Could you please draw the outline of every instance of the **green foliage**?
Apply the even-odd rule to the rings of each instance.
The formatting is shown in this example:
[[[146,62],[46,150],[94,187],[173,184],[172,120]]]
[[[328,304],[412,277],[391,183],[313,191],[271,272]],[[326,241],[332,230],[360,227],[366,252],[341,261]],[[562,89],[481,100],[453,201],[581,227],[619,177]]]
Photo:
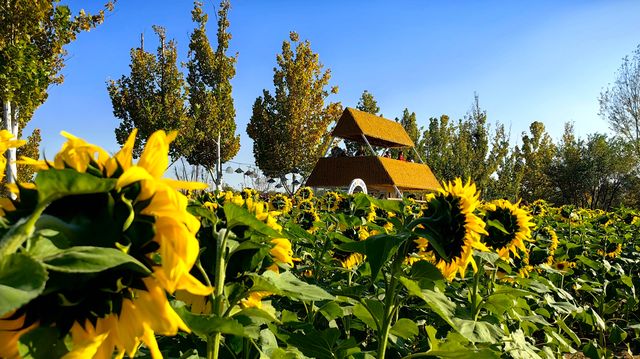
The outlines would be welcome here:
[[[299,41],[298,33],[292,32],[289,41],[283,41],[282,53],[277,55],[277,66],[274,70],[274,95],[264,89],[263,95],[257,98],[253,106],[253,112],[247,128],[247,133],[254,142],[253,152],[258,166],[267,176],[280,177],[293,172],[308,174],[329,144],[323,142],[328,126],[339,117],[342,110],[339,103],[324,104],[329,92],[325,89],[329,82],[330,70],[324,71],[317,54],[313,52],[309,41]],[[330,92],[337,93],[337,88],[333,87]]]
[[[46,100],[49,85],[62,83],[63,77],[60,72],[64,66],[64,60],[66,53],[65,46],[74,41],[80,32],[90,30],[104,21],[104,10],[100,10],[95,16],[81,11],[74,16],[67,5],[60,5],[58,0],[21,1],[5,1],[0,7],[0,100],[13,102],[13,119],[19,122],[18,128],[22,129],[31,118],[36,108]],[[105,10],[112,10],[113,4],[109,3],[105,6]]]
[[[192,17],[197,26],[191,36],[189,47],[189,60],[186,65],[188,70],[187,82],[189,106],[188,115],[194,121],[190,131],[184,134],[189,140],[194,150],[188,152],[187,159],[191,165],[202,165],[211,172],[216,168],[216,184],[221,184],[222,169],[218,165],[218,133],[220,137],[220,163],[224,163],[236,155],[240,147],[240,136],[235,134],[235,111],[230,80],[235,76],[235,67],[236,57],[230,57],[226,54],[231,36],[227,31],[229,25],[228,14],[230,7],[230,1],[222,1],[218,13],[217,47],[214,53],[206,33],[206,27],[208,16],[203,12],[201,3],[195,2]]]
[[[478,95],[476,95],[471,109],[465,117],[456,123],[451,122],[448,116],[444,115],[439,118],[430,118],[428,127],[423,133],[418,146],[422,157],[440,180],[449,181],[458,177],[472,180],[481,188],[486,188],[490,186],[493,180],[491,176],[498,171],[508,154],[509,142],[503,125],[497,124],[495,130],[491,131],[487,118],[486,111],[481,109]]]
[[[373,94],[366,90],[364,90],[356,106],[356,109],[361,111],[370,113],[375,115],[379,115],[380,109],[375,99]],[[364,146],[358,143],[345,140],[346,154],[349,156],[354,156],[358,153],[368,153],[368,149],[365,149]]]
[[[50,85],[61,84],[65,78],[60,74],[63,67],[66,53],[65,46],[74,41],[80,32],[90,30],[103,22],[105,10],[113,11],[113,2],[106,3],[104,10],[100,10],[95,16],[82,10],[76,15],[72,14],[68,6],[59,4],[59,0],[12,0],[0,3],[0,101],[2,105],[2,125],[17,138],[21,137],[23,129],[31,119],[35,111],[47,98],[47,91]],[[28,171],[21,175],[13,161],[17,160],[15,148],[7,151],[7,181],[14,183],[16,179],[30,178],[32,174]],[[36,144],[36,158],[39,135],[34,133],[30,139],[31,152]]]
[[[640,158],[640,98],[638,94],[640,91],[640,45],[638,45],[631,58],[625,57],[616,75],[616,79],[612,85],[601,93],[599,98],[600,110],[600,115],[609,122],[610,127],[616,135],[620,136],[632,144],[635,151],[636,156]]]
[[[185,105],[186,95],[184,87],[184,78],[177,65],[177,52],[175,40],[166,41],[165,29],[159,26],[154,26],[154,31],[160,40],[156,55],[146,51],[142,47],[131,49],[131,71],[128,77],[124,75],[116,81],[110,80],[107,86],[113,109],[113,115],[121,120],[119,127],[115,129],[116,138],[119,144],[123,145],[134,128],[138,129],[140,138],[146,139],[157,130],[189,132],[190,124]],[[172,147],[172,157],[178,157],[189,152],[190,141],[184,136],[179,136]],[[134,157],[139,157],[145,144],[144,140],[137,140],[133,150]]]
[[[44,290],[47,279],[47,273],[43,265],[29,256],[21,253],[15,253],[0,258],[0,290],[3,294],[0,297],[0,317],[19,308],[38,296]]]
[[[529,125],[531,136],[525,133],[522,134],[522,147],[519,152],[522,161],[521,166],[522,173],[522,178],[520,194],[525,201],[532,202],[537,199],[545,198],[552,190],[552,180],[548,171],[548,167],[554,157],[556,150],[551,138],[546,132],[544,124],[536,121]]]

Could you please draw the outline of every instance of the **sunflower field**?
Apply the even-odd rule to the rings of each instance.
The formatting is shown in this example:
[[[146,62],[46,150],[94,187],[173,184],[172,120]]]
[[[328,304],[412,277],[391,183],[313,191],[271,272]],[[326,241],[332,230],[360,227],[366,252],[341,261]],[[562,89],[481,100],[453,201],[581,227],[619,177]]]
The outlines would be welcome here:
[[[441,191],[403,200],[384,200],[361,194],[349,195],[302,188],[293,196],[244,189],[240,192],[207,192],[204,184],[164,178],[170,144],[177,134],[158,131],[149,138],[138,162],[131,160],[136,131],[115,155],[64,132],[67,141],[51,161],[22,158],[21,162],[37,170],[34,182],[11,186],[15,199],[0,198],[0,358],[363,358],[598,358],[629,357],[640,352],[639,302],[636,289],[640,267],[639,212],[622,208],[610,213],[566,206],[558,208],[539,200],[528,205],[501,200],[485,202],[475,184],[458,179],[444,184]],[[4,131],[0,133],[0,151],[23,145]]]

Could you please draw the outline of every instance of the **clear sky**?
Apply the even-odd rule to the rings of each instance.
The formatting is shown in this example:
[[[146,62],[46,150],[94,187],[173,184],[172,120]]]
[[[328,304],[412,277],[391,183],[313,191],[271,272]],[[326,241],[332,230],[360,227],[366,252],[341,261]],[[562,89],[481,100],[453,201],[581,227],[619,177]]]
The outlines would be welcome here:
[[[264,88],[271,89],[275,57],[291,30],[310,41],[325,67],[332,70],[331,85],[339,85],[340,93],[329,98],[354,108],[364,89],[374,94],[385,118],[399,117],[405,107],[416,113],[419,126],[427,125],[428,118],[446,114],[455,119],[462,117],[471,106],[474,92],[479,93],[481,106],[485,109],[491,122],[499,121],[511,129],[512,145],[532,121],[542,121],[555,140],[561,136],[564,122],[574,120],[577,133],[582,136],[595,132],[607,132],[607,124],[598,115],[598,95],[612,81],[623,57],[631,54],[640,42],[640,1],[444,1],[232,0],[230,51],[238,53],[237,76],[232,80],[237,116],[237,131],[241,136],[241,149],[234,162],[253,163],[252,142],[246,134],[252,104]],[[140,34],[145,33],[145,50],[155,50],[157,42],[151,27],[155,24],[166,27],[168,37],[177,40],[180,61],[186,61],[189,35],[193,28],[190,15],[192,1],[160,1],[118,0],[115,10],[98,29],[80,35],[67,49],[69,53],[64,70],[65,82],[60,86],[50,88],[48,101],[38,109],[27,130],[37,127],[42,130],[44,154],[51,158],[63,142],[58,133],[63,129],[112,151],[119,149],[113,132],[120,122],[113,114],[105,82],[129,73],[130,49],[139,46]],[[204,9],[210,14],[209,37],[215,43],[217,1],[207,0]],[[97,1],[62,1],[77,11],[84,6],[89,11],[98,9]]]

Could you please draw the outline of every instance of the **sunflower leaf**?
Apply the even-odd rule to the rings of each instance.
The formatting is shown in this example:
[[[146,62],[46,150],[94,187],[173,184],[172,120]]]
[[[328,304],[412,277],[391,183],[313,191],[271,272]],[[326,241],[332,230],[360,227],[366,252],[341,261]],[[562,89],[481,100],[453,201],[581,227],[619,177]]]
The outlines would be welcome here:
[[[149,269],[136,259],[118,249],[88,246],[77,246],[59,251],[43,259],[45,267],[52,271],[70,273],[97,273],[112,268],[123,266],[142,274],[150,274]]]
[[[267,236],[275,238],[279,237],[283,237],[283,235],[256,218],[254,214],[251,213],[244,208],[232,203],[225,203],[224,207],[224,211],[227,222],[227,229],[230,230],[237,226],[246,226],[257,232]]]
[[[0,318],[7,313],[17,309],[26,304],[39,295],[44,290],[48,275],[42,263],[27,255],[19,253],[15,253],[4,257],[0,262],[0,296]]]
[[[509,235],[511,233],[507,231],[504,226],[500,221],[492,219],[485,219],[486,226],[489,227],[493,227],[497,229],[505,234]]]
[[[357,242],[357,243],[364,242],[365,244],[365,253],[367,257],[367,261],[371,267],[371,278],[375,280],[380,270],[384,264],[388,262],[390,257],[397,251],[398,246],[406,239],[402,237],[380,234],[382,235],[375,235],[370,237],[364,241]]]
[[[335,298],[323,289],[317,286],[308,284],[295,277],[291,272],[284,272],[280,274],[271,271],[267,271],[261,275],[253,273],[249,274],[253,282],[253,286],[251,287],[251,291],[263,291],[270,292],[277,295],[286,296],[295,300],[310,301],[333,300]]]
[[[73,195],[90,194],[107,192],[115,188],[117,180],[97,177],[88,173],[82,173],[72,169],[65,169],[59,170],[53,169],[49,169],[44,171],[38,172],[35,182],[38,193],[38,202],[43,203],[66,196]]]
[[[193,332],[201,338],[206,339],[217,332],[232,335],[244,337],[249,337],[255,339],[258,337],[254,331],[246,330],[242,324],[235,319],[227,317],[220,317],[213,315],[200,315],[191,313],[186,307],[183,302],[174,302],[173,307],[176,312]]]

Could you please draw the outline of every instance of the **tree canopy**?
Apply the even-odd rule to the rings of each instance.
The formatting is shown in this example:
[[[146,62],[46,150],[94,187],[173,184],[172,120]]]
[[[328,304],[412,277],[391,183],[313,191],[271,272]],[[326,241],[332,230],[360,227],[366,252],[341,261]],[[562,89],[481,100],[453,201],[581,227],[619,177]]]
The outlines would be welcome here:
[[[187,136],[193,148],[186,157],[191,165],[201,165],[211,172],[216,167],[215,183],[221,185],[222,171],[221,164],[233,158],[237,153],[240,147],[240,137],[236,134],[235,111],[230,80],[235,76],[235,58],[226,55],[231,37],[227,30],[229,26],[228,14],[230,7],[229,1],[222,1],[218,14],[217,48],[214,52],[206,34],[206,27],[208,16],[203,12],[201,3],[195,2],[192,17],[197,26],[192,34],[189,49],[189,60],[186,65],[188,70],[187,78],[189,107],[188,114],[193,121],[191,129]],[[218,135],[221,140],[218,144]],[[220,150],[220,159],[217,155]]]
[[[640,45],[638,45],[631,58],[625,57],[617,73],[616,79],[612,85],[600,94],[599,102],[600,104],[600,115],[608,121],[611,128],[616,134],[624,138],[631,143],[635,149],[636,155],[640,158]]]
[[[23,128],[31,119],[35,110],[47,99],[47,91],[50,85],[63,83],[64,78],[60,73],[64,65],[66,52],[64,47],[75,39],[80,32],[88,31],[104,21],[104,10],[111,11],[114,5],[110,2],[106,4],[104,9],[93,15],[82,10],[74,16],[67,5],[60,5],[58,0],[11,0],[0,3],[0,99],[3,105],[3,117],[4,127],[17,137],[21,134]],[[16,177],[16,166],[11,162],[17,158],[15,148],[7,151],[7,180],[12,183]]]
[[[114,115],[121,120],[119,127],[115,129],[116,138],[119,144],[123,145],[134,128],[138,129],[139,135],[133,151],[134,156],[138,157],[144,147],[144,140],[157,130],[179,130],[186,131],[190,128],[185,101],[187,97],[184,88],[185,81],[182,73],[177,66],[177,52],[175,40],[166,41],[165,28],[158,26],[154,26],[154,31],[159,39],[159,43],[156,54],[145,51],[142,47],[131,49],[131,55],[130,74],[117,80],[108,82],[108,91],[112,102]],[[190,144],[184,136],[179,136],[172,148],[171,154],[175,158],[187,152]]]
[[[300,41],[297,33],[291,32],[289,41],[283,41],[282,53],[277,55],[277,65],[274,69],[273,79],[275,91],[273,96],[269,90],[263,90],[263,95],[257,98],[253,106],[253,111],[246,131],[254,142],[253,151],[257,165],[267,176],[280,177],[296,172],[305,175],[309,173],[328,145],[325,137],[329,124],[338,119],[343,107],[338,103],[324,104],[330,92],[326,89],[330,79],[330,70],[324,70],[317,54],[313,52],[309,41]],[[331,93],[337,93],[337,87],[332,87]]]

